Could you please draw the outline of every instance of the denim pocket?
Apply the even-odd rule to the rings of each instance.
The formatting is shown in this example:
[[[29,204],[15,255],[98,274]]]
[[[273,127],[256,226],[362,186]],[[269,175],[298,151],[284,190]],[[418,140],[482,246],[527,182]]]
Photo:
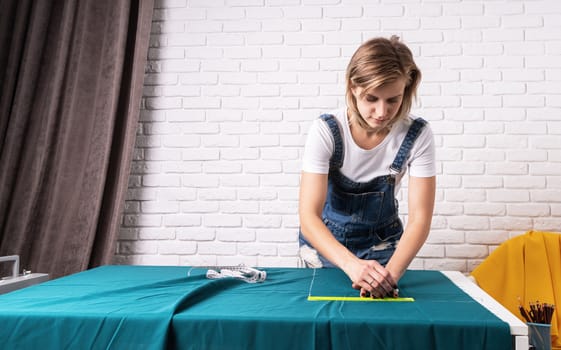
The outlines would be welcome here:
[[[341,191],[333,187],[330,197],[329,195],[329,205],[334,211],[340,214],[351,217],[351,222],[355,222],[369,224],[378,222],[382,208],[384,197],[384,192],[366,192],[358,194],[350,193]]]
[[[398,217],[394,221],[389,224],[379,228],[377,228],[374,234],[380,242],[384,242],[397,241],[399,240],[403,232],[403,226],[401,221]]]
[[[376,228],[375,230],[370,232],[366,231],[346,231],[345,243],[348,248],[357,254],[360,252],[366,252],[371,250],[380,251],[388,249],[394,249],[401,237],[403,232],[403,227],[398,217],[391,224]]]

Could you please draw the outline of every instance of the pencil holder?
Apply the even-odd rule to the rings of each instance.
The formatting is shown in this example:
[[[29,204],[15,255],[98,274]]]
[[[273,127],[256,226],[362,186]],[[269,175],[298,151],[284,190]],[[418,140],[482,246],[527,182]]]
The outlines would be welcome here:
[[[530,345],[534,346],[535,350],[551,350],[551,324],[531,323],[527,323],[528,327],[529,341]]]

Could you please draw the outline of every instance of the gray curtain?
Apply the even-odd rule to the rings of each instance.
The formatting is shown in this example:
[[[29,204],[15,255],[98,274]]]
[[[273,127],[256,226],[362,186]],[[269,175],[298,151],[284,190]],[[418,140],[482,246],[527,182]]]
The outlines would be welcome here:
[[[20,255],[22,267],[31,271],[50,273],[53,278],[112,262],[127,185],[138,120],[154,0],[100,0],[58,1],[0,0],[0,255]]]

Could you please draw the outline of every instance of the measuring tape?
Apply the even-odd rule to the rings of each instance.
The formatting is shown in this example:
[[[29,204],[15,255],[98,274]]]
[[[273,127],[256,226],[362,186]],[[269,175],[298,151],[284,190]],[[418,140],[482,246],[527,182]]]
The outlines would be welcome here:
[[[209,279],[234,278],[249,283],[254,283],[261,282],[265,281],[267,275],[266,271],[260,270],[240,264],[236,266],[201,266],[196,268],[204,269],[208,269],[205,276]],[[187,275],[190,276],[191,270],[196,267],[192,267],[189,271]]]

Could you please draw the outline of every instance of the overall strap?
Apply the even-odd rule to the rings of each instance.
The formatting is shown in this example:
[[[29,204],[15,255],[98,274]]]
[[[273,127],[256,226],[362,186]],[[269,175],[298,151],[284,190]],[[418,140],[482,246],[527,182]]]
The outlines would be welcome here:
[[[413,122],[410,127],[391,166],[389,170],[395,173],[400,173],[403,167],[404,163],[408,157],[415,141],[420,134],[423,128],[427,123],[424,119],[420,118],[416,118]]]
[[[340,131],[337,121],[333,115],[329,114],[323,114],[319,117],[326,122],[330,130],[334,140],[334,148],[333,153],[330,159],[330,168],[341,168],[343,164],[343,142]]]

